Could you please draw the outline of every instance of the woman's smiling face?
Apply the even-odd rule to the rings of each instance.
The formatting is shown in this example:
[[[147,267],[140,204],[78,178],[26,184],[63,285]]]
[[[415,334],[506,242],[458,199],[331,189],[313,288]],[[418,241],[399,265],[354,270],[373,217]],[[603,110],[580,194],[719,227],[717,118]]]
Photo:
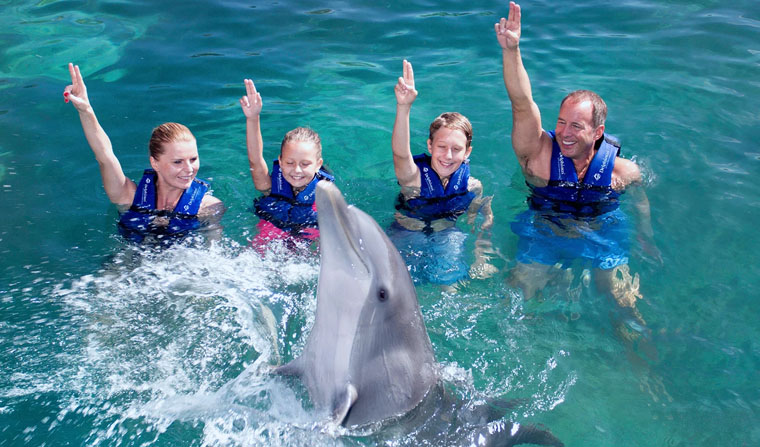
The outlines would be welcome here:
[[[174,188],[184,190],[190,187],[199,169],[199,157],[195,139],[188,141],[177,141],[162,144],[163,152],[156,158],[150,156],[150,162],[153,169],[157,172],[159,183],[162,187]]]

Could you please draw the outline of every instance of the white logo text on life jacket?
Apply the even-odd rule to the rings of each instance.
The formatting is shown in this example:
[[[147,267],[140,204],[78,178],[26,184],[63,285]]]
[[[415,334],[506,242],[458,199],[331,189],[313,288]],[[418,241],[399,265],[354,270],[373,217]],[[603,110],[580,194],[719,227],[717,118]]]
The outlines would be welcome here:
[[[200,189],[193,189],[192,194],[187,203],[183,206],[184,211],[188,211],[200,193]]]
[[[144,203],[147,201],[147,197],[149,190],[151,179],[147,177],[142,191],[141,201]]]
[[[431,180],[428,167],[423,167],[423,171],[428,188],[428,189],[432,191],[433,189],[432,180]]]
[[[605,170],[608,164],[610,159],[614,152],[615,151],[607,150],[609,151],[605,151],[605,154],[602,163],[602,165],[599,171],[600,174],[604,173]]]
[[[611,150],[605,150],[604,153],[604,157],[601,163],[601,165],[597,173],[594,174],[594,179],[598,181],[604,173],[609,162],[610,162],[610,158],[614,155],[615,151]]]

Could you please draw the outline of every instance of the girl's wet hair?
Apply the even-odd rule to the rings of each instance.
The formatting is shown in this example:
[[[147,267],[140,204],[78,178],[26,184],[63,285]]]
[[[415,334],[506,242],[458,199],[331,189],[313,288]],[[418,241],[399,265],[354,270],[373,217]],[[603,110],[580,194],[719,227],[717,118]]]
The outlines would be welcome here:
[[[149,152],[151,157],[158,159],[164,152],[163,144],[181,141],[194,141],[195,138],[189,129],[185,126],[178,123],[169,122],[160,125],[153,129],[149,143]]]
[[[313,142],[317,150],[317,159],[320,159],[322,150],[321,140],[317,132],[307,127],[298,127],[286,133],[282,141],[280,155],[282,155],[282,150],[286,143],[291,142]]]
[[[442,127],[445,127],[449,129],[462,131],[465,135],[467,140],[466,147],[468,148],[471,146],[473,131],[470,121],[463,115],[457,112],[447,112],[438,116],[431,124],[429,130],[429,138],[432,142],[434,134]]]

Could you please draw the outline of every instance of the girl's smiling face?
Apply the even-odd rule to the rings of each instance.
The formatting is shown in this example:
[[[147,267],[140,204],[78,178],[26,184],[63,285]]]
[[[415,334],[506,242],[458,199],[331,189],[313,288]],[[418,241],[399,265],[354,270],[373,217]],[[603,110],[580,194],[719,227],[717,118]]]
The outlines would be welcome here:
[[[295,189],[301,189],[310,183],[322,165],[323,161],[318,155],[318,149],[315,143],[302,141],[288,141],[282,146],[281,153],[278,159],[281,171],[286,181]]]

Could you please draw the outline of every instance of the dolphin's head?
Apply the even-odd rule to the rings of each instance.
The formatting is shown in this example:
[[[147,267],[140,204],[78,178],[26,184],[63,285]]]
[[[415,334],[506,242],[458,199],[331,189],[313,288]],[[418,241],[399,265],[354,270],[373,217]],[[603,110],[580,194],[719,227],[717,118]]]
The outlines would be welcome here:
[[[319,288],[319,296],[327,295],[323,301],[345,300],[354,303],[361,301],[362,305],[372,307],[375,313],[390,317],[396,312],[413,310],[418,308],[415,290],[406,265],[395,247],[372,217],[356,207],[348,205],[337,187],[329,182],[318,182],[316,200],[319,221],[321,265]],[[339,275],[344,280],[336,280]],[[326,307],[328,303],[319,303]]]
[[[414,287],[406,266],[398,251],[375,221],[363,211],[347,204],[340,191],[331,182],[318,182],[316,200],[319,223],[321,262],[315,322],[297,368],[315,403],[329,408],[337,422],[352,426],[382,420],[409,410],[418,404],[436,380],[432,347],[423,322]]]

